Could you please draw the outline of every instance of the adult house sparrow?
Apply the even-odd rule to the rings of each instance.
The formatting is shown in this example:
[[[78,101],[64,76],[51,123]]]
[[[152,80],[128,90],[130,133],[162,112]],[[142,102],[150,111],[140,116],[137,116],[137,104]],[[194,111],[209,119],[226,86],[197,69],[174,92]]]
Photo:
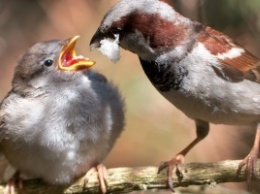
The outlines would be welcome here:
[[[112,44],[114,49],[117,44],[125,49],[137,54],[139,58],[144,71],[151,82],[162,95],[189,117],[195,120],[197,137],[171,160],[166,162],[162,162],[159,168],[159,172],[167,167],[168,181],[169,188],[173,189],[171,176],[173,169],[180,171],[180,164],[183,163],[185,155],[199,142],[206,137],[209,131],[209,123],[233,125],[250,125],[257,129],[254,144],[250,152],[240,164],[238,168],[238,172],[246,165],[247,179],[249,185],[252,175],[256,175],[256,163],[259,149],[260,131],[260,74],[260,64],[259,60],[243,48],[234,43],[228,36],[209,27],[195,21],[192,21],[176,12],[170,5],[160,0],[122,0],[110,9],[104,17],[98,29],[94,35],[90,43],[91,49],[99,47],[102,52],[114,60],[119,58],[119,48],[115,49],[113,56],[104,49],[108,43]]]
[[[92,167],[96,167],[101,185],[102,193],[106,192],[104,168],[101,163],[113,146],[116,140],[124,128],[124,103],[116,87],[107,81],[104,76],[88,69],[96,63],[82,56],[76,56],[74,48],[79,35],[67,40],[56,40],[37,43],[27,50],[18,63],[12,83],[12,89],[2,103],[0,111],[0,129],[1,135],[0,148],[11,164],[18,172],[30,177],[40,178],[52,184],[68,184],[89,171]]]

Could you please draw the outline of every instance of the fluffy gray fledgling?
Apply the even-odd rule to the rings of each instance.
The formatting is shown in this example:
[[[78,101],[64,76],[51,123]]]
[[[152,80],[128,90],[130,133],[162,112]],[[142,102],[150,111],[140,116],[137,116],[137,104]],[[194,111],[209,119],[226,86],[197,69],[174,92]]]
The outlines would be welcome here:
[[[31,47],[21,58],[16,68],[12,84],[12,89],[2,103],[0,111],[0,128],[1,136],[0,147],[11,164],[17,171],[30,177],[34,177],[41,178],[46,181],[53,184],[67,184],[86,173],[90,168],[98,166],[109,152],[122,131],[124,127],[124,103],[116,87],[106,80],[104,76],[89,69],[87,69],[95,63],[81,56],[76,56],[74,48],[78,36],[71,39],[63,41],[57,40],[38,43]]]

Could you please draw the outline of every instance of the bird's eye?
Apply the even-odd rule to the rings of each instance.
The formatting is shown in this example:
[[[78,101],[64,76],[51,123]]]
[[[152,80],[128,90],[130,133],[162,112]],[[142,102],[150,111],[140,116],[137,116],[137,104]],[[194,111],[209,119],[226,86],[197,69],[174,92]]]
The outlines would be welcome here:
[[[112,27],[110,30],[111,33],[115,35],[116,34],[120,34],[121,29],[120,28]]]
[[[53,62],[53,60],[49,59],[45,61],[44,60],[44,65],[48,67],[52,66]]]

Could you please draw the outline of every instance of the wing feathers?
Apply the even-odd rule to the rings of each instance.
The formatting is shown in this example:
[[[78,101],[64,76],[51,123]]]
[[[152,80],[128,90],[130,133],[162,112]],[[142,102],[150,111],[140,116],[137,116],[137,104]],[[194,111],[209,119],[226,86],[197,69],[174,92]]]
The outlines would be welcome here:
[[[246,50],[241,47],[237,45],[227,36],[222,33],[215,30],[209,27],[205,26],[198,37],[198,41],[204,44],[205,48],[207,48],[212,54],[216,56],[221,63],[221,69],[222,73],[218,72],[218,75],[222,75],[223,79],[225,77],[232,81],[238,81],[242,78],[247,79],[260,83],[260,61],[254,56]]]

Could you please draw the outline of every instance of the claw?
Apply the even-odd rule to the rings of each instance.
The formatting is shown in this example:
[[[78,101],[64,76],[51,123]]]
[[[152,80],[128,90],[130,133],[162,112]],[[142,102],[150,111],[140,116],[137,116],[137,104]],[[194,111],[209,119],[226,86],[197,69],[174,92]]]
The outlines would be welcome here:
[[[15,184],[13,180],[11,178],[11,181],[10,179],[4,189],[4,194],[15,194]]]
[[[106,187],[108,184],[108,178],[107,171],[106,167],[102,164],[100,164],[95,168],[97,168],[98,176],[100,184],[100,187],[103,194],[105,194],[107,192],[107,188]]]
[[[8,182],[4,189],[4,194],[14,194],[16,193],[15,190],[17,187],[18,185],[18,189],[22,189],[23,187],[23,183],[21,177],[20,179],[20,175],[19,172],[16,172]]]
[[[246,175],[246,179],[248,190],[251,190],[251,186],[252,180],[253,177],[257,177],[256,163],[257,161],[257,155],[253,154],[250,154],[239,164],[237,172],[237,175],[239,175],[244,165],[246,169],[245,171]]]
[[[238,166],[237,175],[239,175],[244,165],[246,169],[245,170],[246,178],[248,189],[249,191],[251,188],[252,178],[259,178],[259,176],[256,167],[258,166],[256,165],[257,161],[259,152],[260,134],[260,124],[258,124],[256,133],[255,138],[254,144],[250,152]]]
[[[161,162],[158,169],[158,174],[162,172],[162,170],[167,169],[167,185],[172,192],[175,192],[173,185],[173,178],[172,180],[173,170],[177,175],[179,180],[184,176],[180,165],[184,162],[184,156],[180,154],[178,155],[176,155],[172,160],[164,162]]]
[[[161,162],[158,168],[157,174],[160,174],[161,172],[162,171],[166,168],[168,167],[168,162]]]
[[[95,172],[97,172],[97,174],[100,185],[101,192],[104,194],[107,192],[107,188],[106,187],[108,184],[108,177],[106,167],[102,164],[98,164],[97,166],[92,168],[88,171],[84,177],[84,187],[85,187],[89,180],[89,177]]]

